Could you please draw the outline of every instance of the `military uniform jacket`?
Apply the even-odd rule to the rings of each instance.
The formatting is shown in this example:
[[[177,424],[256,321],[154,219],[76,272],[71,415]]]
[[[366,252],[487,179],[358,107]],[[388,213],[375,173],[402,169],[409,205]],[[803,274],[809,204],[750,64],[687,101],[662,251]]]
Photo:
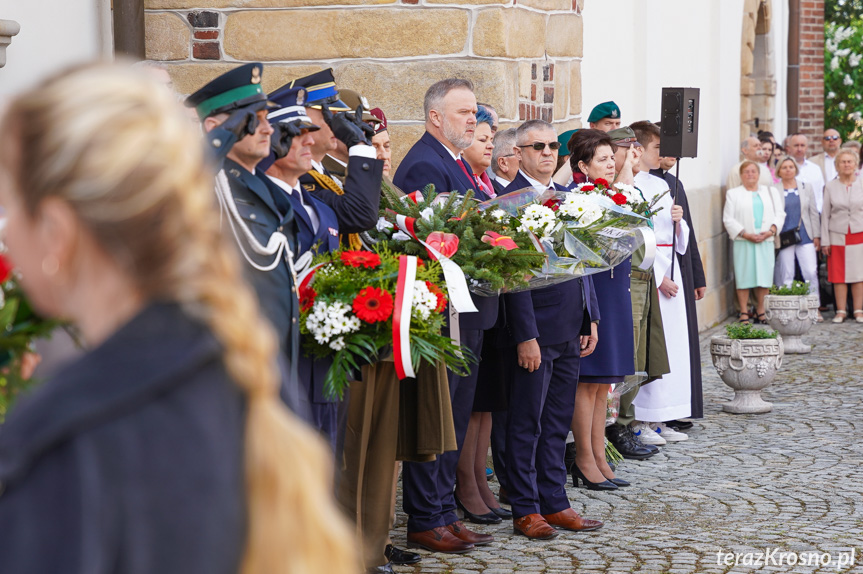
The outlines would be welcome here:
[[[335,212],[340,233],[344,234],[364,232],[375,227],[379,216],[383,161],[354,155],[348,163],[347,174],[344,183],[344,194],[340,195],[322,186],[310,174],[305,174],[299,178],[303,190],[310,193],[328,206]],[[326,176],[333,177],[328,172]]]

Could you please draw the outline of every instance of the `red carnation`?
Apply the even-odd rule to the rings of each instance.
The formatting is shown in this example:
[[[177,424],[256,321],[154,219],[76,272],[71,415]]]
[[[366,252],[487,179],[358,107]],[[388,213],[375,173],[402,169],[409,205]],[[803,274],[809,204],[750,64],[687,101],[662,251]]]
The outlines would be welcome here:
[[[341,259],[344,264],[348,266],[357,267],[374,268],[380,266],[381,262],[379,255],[368,251],[343,251],[341,254]]]
[[[608,187],[608,181],[602,178],[597,178],[594,183],[599,186]]]
[[[300,310],[303,312],[307,311],[313,307],[317,293],[313,288],[305,286],[301,286],[298,291]]]
[[[548,199],[543,205],[550,208],[551,210],[555,212],[559,210],[560,204],[559,200],[555,199]]]
[[[0,255],[0,283],[4,282],[8,280],[11,274],[12,270],[12,266],[8,260],[4,256]]]
[[[391,294],[387,291],[383,289],[367,286],[362,289],[353,301],[353,311],[358,318],[367,323],[373,323],[387,320],[393,312],[393,299]]]
[[[591,184],[588,184],[581,187],[581,191],[588,192],[593,191],[595,188],[595,186]]]
[[[438,286],[426,280],[426,284],[430,292],[436,296],[437,300],[436,312],[441,313],[445,310],[447,302],[446,297]]]
[[[627,202],[626,196],[623,194],[619,192],[611,196],[611,198],[614,202],[616,204],[620,206],[625,205]]]

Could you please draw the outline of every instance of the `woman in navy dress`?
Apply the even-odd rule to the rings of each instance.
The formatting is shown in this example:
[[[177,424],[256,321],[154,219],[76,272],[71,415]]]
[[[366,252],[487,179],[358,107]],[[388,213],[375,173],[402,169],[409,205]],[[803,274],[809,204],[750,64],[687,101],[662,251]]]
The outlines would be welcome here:
[[[599,342],[593,355],[582,359],[572,424],[576,447],[576,458],[572,467],[573,481],[577,487],[579,479],[591,489],[613,490],[620,486],[629,486],[626,481],[616,478],[605,457],[605,426],[609,385],[623,382],[625,376],[634,373],[633,350],[634,346],[630,286],[631,257],[613,269],[593,276],[601,317],[598,329]],[[598,130],[580,130],[574,134],[569,146],[572,151],[570,158],[573,173],[582,175],[591,182],[601,178],[610,182],[614,181],[615,173],[614,145],[608,135]]]

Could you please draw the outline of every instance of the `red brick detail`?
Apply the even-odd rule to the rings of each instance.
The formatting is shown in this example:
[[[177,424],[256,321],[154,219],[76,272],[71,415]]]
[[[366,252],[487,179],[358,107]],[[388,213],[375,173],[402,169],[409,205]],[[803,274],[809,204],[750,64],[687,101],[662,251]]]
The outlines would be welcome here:
[[[532,84],[531,86],[530,99],[532,101],[536,101],[537,95],[537,88],[536,84]]]
[[[213,40],[218,39],[219,35],[219,30],[196,30],[194,33],[194,38],[198,40]]]
[[[218,42],[193,42],[193,57],[196,59],[215,60],[219,60],[221,56]]]

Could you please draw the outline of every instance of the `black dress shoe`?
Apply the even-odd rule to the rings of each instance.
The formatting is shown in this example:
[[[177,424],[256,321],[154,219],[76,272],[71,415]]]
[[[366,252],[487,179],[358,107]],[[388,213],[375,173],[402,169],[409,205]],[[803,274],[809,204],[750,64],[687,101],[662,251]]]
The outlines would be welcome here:
[[[606,435],[609,440],[623,457],[627,459],[643,460],[652,456],[655,452],[636,442],[635,438],[629,426],[615,424],[606,428]]]
[[[693,427],[693,423],[690,421],[673,420],[665,422],[666,425],[674,430],[679,431],[687,430]]]
[[[573,478],[573,484],[577,489],[579,485],[579,480],[590,490],[600,491],[603,490],[617,490],[618,486],[608,480],[604,480],[601,482],[595,483],[590,481],[585,477],[576,464],[574,464],[572,468],[573,472],[572,476]]]
[[[501,507],[496,508],[491,508],[492,512],[498,516],[503,520],[512,519],[513,515],[512,512]]]
[[[391,563],[399,565],[406,565],[418,563],[421,559],[421,555],[417,553],[398,548],[391,544],[386,546],[385,555]]]
[[[385,565],[367,568],[366,571],[367,574],[395,574],[390,563],[385,564]]]
[[[458,498],[458,497],[454,495],[455,501],[458,508],[461,509],[464,515],[465,519],[472,523],[486,525],[502,523],[502,519],[498,514],[491,512],[485,514],[479,515],[474,514],[467,510]]]
[[[631,486],[631,483],[623,479],[615,477],[616,478],[608,479],[610,483],[612,483],[619,487],[626,487]]]

